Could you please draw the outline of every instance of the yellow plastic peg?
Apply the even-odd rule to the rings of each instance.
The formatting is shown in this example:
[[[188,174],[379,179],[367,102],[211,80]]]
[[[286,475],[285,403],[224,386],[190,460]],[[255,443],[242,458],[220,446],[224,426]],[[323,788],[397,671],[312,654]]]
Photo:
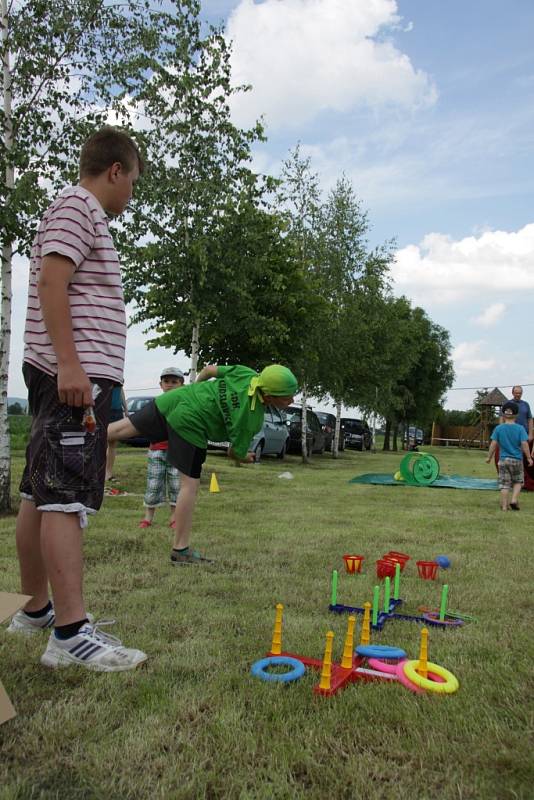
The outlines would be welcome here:
[[[274,655],[280,655],[282,651],[282,624],[283,604],[280,603],[276,605],[275,623],[273,633],[271,648],[270,652]]]
[[[351,669],[353,664],[354,636],[354,629],[356,620],[355,616],[348,616],[348,622],[347,631],[345,639],[343,654],[341,663],[341,667],[347,669]]]
[[[319,689],[329,691],[331,687],[332,654],[333,644],[334,632],[328,631],[326,635],[326,643],[323,661],[322,665],[321,676],[319,685]]]
[[[428,677],[428,630],[425,626],[421,631],[421,638],[419,660],[417,668],[417,672],[421,677],[426,678]]]
[[[371,636],[370,637],[371,627],[371,602],[364,602],[364,616],[362,625],[362,629],[360,643],[362,645],[369,645]]]

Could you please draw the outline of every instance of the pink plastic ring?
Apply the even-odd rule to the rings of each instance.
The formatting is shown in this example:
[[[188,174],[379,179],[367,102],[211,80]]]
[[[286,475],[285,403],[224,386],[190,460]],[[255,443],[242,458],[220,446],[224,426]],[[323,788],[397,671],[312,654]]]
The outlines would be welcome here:
[[[397,670],[398,664],[404,663],[407,659],[405,658],[400,660],[395,663],[389,663],[385,661],[379,659],[373,658],[369,658],[368,661],[370,667],[376,670],[384,673],[397,675]]]

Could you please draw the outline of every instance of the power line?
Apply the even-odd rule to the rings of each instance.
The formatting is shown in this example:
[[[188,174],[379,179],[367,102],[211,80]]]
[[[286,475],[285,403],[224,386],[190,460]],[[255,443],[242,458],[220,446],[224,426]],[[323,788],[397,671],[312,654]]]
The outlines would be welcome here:
[[[490,384],[486,384],[481,386],[461,387],[454,387],[447,390],[448,392],[452,391],[469,390],[475,390],[488,389]],[[512,385],[517,386],[527,387],[534,386],[534,383],[527,383],[517,382]],[[495,385],[495,388],[499,388],[511,385],[507,382],[503,382]]]

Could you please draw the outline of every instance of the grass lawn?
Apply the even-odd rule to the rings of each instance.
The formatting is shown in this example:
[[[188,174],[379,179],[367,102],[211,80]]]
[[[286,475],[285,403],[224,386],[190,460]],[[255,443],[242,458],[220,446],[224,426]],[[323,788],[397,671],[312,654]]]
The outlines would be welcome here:
[[[92,519],[86,537],[86,600],[95,617],[118,619],[112,632],[150,655],[145,665],[132,673],[101,674],[72,669],[49,671],[39,665],[47,634],[21,639],[0,632],[0,674],[19,714],[0,728],[0,800],[108,798],[264,798],[419,798],[505,800],[534,798],[534,636],[534,495],[521,496],[521,513],[500,513],[497,492],[350,485],[348,479],[364,472],[395,472],[402,455],[345,452],[337,462],[324,455],[305,468],[296,457],[236,469],[220,454],[208,455],[196,517],[193,544],[218,561],[211,567],[171,567],[167,512],[159,510],[154,528],[140,531],[145,471],[145,452],[122,448],[115,465],[120,485],[137,496],[107,497],[100,515]],[[460,691],[452,696],[415,696],[398,685],[360,682],[329,699],[312,695],[319,675],[307,672],[303,679],[287,686],[262,683],[249,675],[250,666],[270,649],[275,603],[284,603],[283,649],[322,658],[327,629],[335,631],[334,658],[340,660],[347,619],[328,613],[331,569],[343,570],[343,552],[365,554],[364,574],[352,577],[340,572],[338,602],[358,606],[372,597],[375,560],[391,548],[412,555],[400,584],[405,610],[415,613],[419,604],[437,606],[442,582],[450,583],[450,608],[477,616],[478,621],[455,631],[430,628],[429,659],[451,670],[460,679]],[[479,451],[427,448],[439,457],[443,473],[494,477]],[[0,518],[0,563],[3,590],[18,591],[13,517]],[[373,642],[402,646],[413,659],[418,656],[420,625],[395,621],[373,637]],[[418,579],[414,562],[440,554],[448,555],[453,565],[434,582]],[[211,471],[217,472],[221,494],[208,493]],[[13,461],[14,488],[21,474],[21,451]],[[293,481],[277,478],[284,469],[292,471]]]

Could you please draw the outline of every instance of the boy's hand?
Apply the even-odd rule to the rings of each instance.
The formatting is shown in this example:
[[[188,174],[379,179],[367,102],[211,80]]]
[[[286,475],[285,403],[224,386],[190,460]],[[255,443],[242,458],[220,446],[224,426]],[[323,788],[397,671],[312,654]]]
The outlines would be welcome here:
[[[533,461],[531,457],[530,456],[527,460],[527,463],[529,467],[533,465],[534,462]]]
[[[81,365],[78,363],[61,366],[58,365],[58,375],[57,380],[59,401],[69,406],[81,407],[92,406],[93,402],[92,391],[92,385],[85,371]]]
[[[231,447],[230,447],[228,451],[228,457],[231,458],[239,464],[242,463],[253,463],[255,460],[255,454],[252,452],[247,453],[246,458],[240,458],[236,455]]]
[[[492,461],[491,456],[490,456],[485,459],[486,463],[490,463],[491,459]]]

